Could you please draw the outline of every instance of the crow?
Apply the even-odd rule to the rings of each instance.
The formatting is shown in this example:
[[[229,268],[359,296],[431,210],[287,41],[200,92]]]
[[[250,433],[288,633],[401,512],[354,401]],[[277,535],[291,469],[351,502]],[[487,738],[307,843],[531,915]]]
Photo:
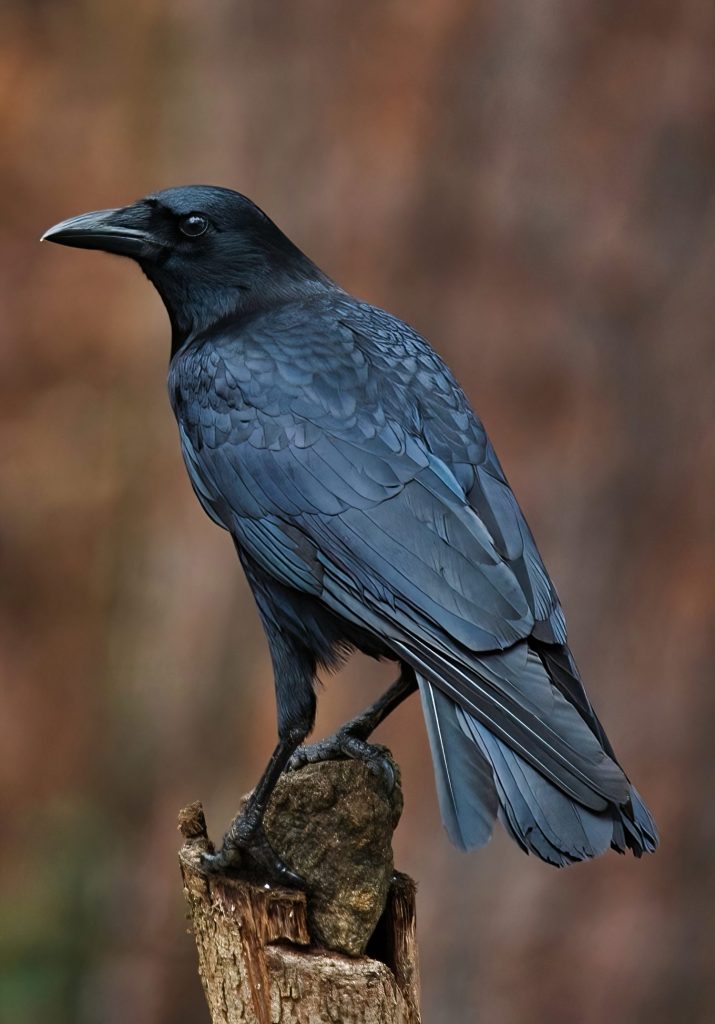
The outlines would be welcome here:
[[[261,824],[269,797],[282,771],[331,756],[362,759],[390,785],[390,763],[367,739],[380,722],[409,695],[419,690],[432,755],[440,810],[448,836],[462,850],[486,844],[497,816],[521,848],[558,867],[594,857],[610,848],[640,856],[657,848],[657,830],[645,805],[625,774],[587,697],[571,652],[559,599],[486,431],[448,367],[419,333],[396,317],[348,294],[324,273],[248,198],[224,187],[186,186],[156,192],[126,207],[87,213],[56,224],[42,238],[60,244],[124,255],[136,261],[163,299],[171,325],[170,396],[190,483],[208,516],[230,534],[254,596],[269,645],[275,680],[278,744],[243,811],[230,825],[219,851],[205,859],[207,870],[222,871],[240,864],[242,851],[287,884],[301,880],[272,850]],[[382,697],[328,740],[302,747],[314,724],[316,672],[335,668],[355,649],[398,663],[400,676]]]

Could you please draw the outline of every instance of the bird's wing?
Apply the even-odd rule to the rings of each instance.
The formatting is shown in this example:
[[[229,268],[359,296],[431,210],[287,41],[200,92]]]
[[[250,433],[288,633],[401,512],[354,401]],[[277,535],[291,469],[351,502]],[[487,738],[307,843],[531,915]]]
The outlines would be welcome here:
[[[600,742],[611,763],[614,754],[590,703],[568,650],[565,618],[556,592],[530,530],[482,424],[454,376],[435,351],[409,325],[374,307],[353,302],[341,312],[341,321],[356,337],[365,339],[374,361],[399,381],[398,393],[408,394],[412,426],[431,455],[446,465],[457,481],[465,500],[485,526],[497,552],[517,578],[534,621],[528,644],[536,647],[545,664],[545,692],[559,690],[558,703],[564,698],[569,707],[575,707],[583,721]],[[569,669],[554,671],[553,661],[568,663]],[[583,741],[590,744],[592,739],[584,733]],[[624,784],[621,776],[616,788]]]
[[[208,510],[231,530],[244,550],[268,573],[286,585],[319,598],[336,614],[381,637],[395,652],[559,786],[586,804],[600,806],[622,788],[620,772],[603,753],[575,708],[556,695],[547,708],[538,695],[531,697],[480,653],[523,647],[519,642],[533,630],[534,618],[520,580],[497,550],[485,524],[468,501],[451,469],[396,421],[385,418],[379,430],[363,430],[353,424],[349,439],[320,420],[327,403],[302,389],[299,414],[213,407],[210,400],[187,419],[181,442],[194,486]]]
[[[542,642],[566,643],[566,625],[558,597],[522,511],[511,489],[483,425],[454,376],[435,351],[408,325],[385,312],[362,303],[354,303],[342,313],[342,321],[347,328],[368,342],[377,358],[392,364],[392,374],[398,376],[403,390],[414,396],[411,404],[415,428],[428,451],[447,466],[457,481],[466,500],[484,524],[500,557],[508,564],[520,585],[534,620],[533,635]]]

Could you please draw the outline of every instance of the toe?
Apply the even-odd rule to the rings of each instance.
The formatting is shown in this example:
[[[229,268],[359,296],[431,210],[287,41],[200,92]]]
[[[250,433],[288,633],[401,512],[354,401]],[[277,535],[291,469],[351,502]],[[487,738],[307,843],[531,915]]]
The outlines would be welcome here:
[[[301,768],[308,764],[313,764],[345,757],[340,745],[333,737],[332,738],[301,747],[296,751],[291,760],[290,765],[293,770]]]
[[[294,871],[278,858],[276,858],[276,862],[273,866],[275,875],[279,878],[279,884],[288,888],[295,888],[302,889],[306,888],[306,882],[299,874]]]
[[[224,844],[221,849],[213,853],[202,853],[200,860],[202,869],[208,874],[219,874],[229,869],[239,867],[241,862],[240,851],[234,847],[228,847]]]
[[[388,758],[382,757],[379,762],[380,770],[383,780],[387,789],[388,794],[392,793],[396,784],[396,778],[395,771],[392,764]]]
[[[286,864],[273,848],[262,830],[253,839],[247,851],[252,859],[268,873],[269,877],[273,878],[277,884],[289,887],[305,887],[305,881]]]
[[[304,747],[299,747],[294,753],[290,759],[287,766],[287,771],[296,771],[305,766],[307,762],[307,758]]]

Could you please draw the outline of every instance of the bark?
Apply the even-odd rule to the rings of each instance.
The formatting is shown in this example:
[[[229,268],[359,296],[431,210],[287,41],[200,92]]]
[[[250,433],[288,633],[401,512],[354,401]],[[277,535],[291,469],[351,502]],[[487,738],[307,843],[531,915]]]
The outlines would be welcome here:
[[[419,1024],[419,984],[415,924],[415,886],[410,878],[393,870],[391,838],[403,805],[399,781],[392,793],[361,763],[347,761],[316,764],[281,779],[266,817],[266,830],[275,848],[306,880],[308,893],[278,888],[246,866],[233,876],[207,877],[200,867],[201,852],[212,849],[200,803],[192,804],[180,813],[180,828],[185,842],[179,854],[183,883],[198,953],[199,971],[213,1024],[312,1024],[319,1021],[340,1024]]]

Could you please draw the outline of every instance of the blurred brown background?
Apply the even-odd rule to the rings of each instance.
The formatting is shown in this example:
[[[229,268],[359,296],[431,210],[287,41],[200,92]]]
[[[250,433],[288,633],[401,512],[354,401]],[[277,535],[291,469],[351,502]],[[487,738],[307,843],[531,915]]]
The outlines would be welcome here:
[[[500,830],[488,849],[467,857],[450,848],[439,823],[427,745],[416,700],[399,711],[380,733],[402,763],[407,805],[397,840],[397,864],[417,878],[426,1024],[709,1022],[715,1019],[715,893],[713,889],[713,520],[715,256],[715,6],[711,0],[415,0],[343,2],[4,0],[0,14],[0,374],[2,710],[0,716],[2,815],[0,1016],[16,1024],[197,1024],[207,1019],[185,925],[176,859],[176,811],[200,796],[217,835],[262,767],[275,739],[269,660],[252,601],[227,538],[202,514],[185,477],[164,386],[169,328],[157,296],[128,261],[37,245],[41,231],[66,215],[130,201],[153,189],[191,182],[221,183],[247,192],[341,284],[414,322],[448,359],[485,420],[561,592],[578,660],[616,747],[663,830],[661,851],[641,863],[614,855],[561,873],[522,855]],[[389,670],[356,659],[323,693],[317,729],[322,735],[377,694]]]

